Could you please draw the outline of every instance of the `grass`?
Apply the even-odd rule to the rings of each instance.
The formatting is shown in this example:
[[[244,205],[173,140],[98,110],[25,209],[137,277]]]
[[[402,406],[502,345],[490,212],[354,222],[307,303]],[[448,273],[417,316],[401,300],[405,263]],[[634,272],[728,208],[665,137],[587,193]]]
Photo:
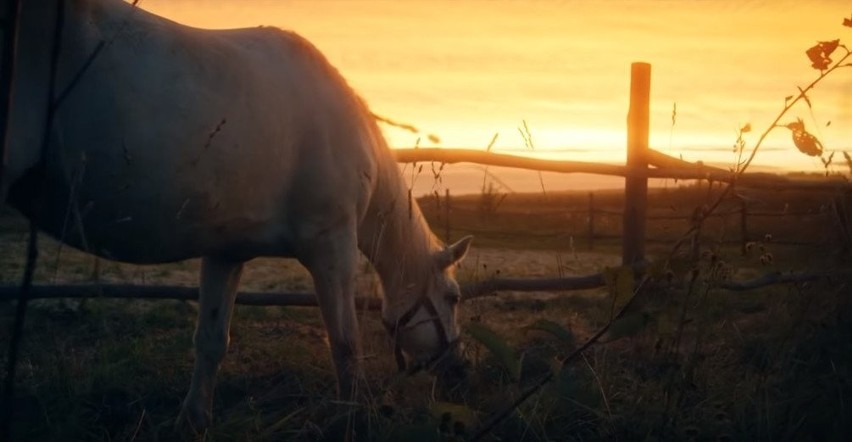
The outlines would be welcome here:
[[[458,440],[542,375],[556,369],[557,377],[489,433],[492,440],[848,440],[852,430],[848,417],[852,403],[852,310],[847,279],[769,287],[739,294],[715,289],[721,267],[742,277],[769,271],[848,268],[848,261],[842,260],[830,218],[805,219],[755,218],[748,228],[760,239],[770,232],[774,240],[762,245],[775,257],[771,264],[762,264],[757,254],[741,256],[734,220],[716,220],[704,229],[703,258],[697,262],[679,256],[671,267],[674,285],[655,284],[641,293],[636,312],[651,320],[617,339],[611,336],[563,369],[553,366],[554,358],[567,354],[609,320],[614,305],[606,289],[557,294],[508,294],[465,302],[460,319],[463,324],[476,322],[492,330],[521,357],[520,379],[511,379],[502,360],[468,335],[466,355],[472,365],[470,383],[452,392],[436,391],[427,375],[396,377],[391,348],[377,314],[362,313],[367,378],[359,428],[366,440]],[[22,348],[15,427],[15,440],[172,440],[171,425],[188,386],[192,362],[191,337],[195,313],[193,302],[91,299],[38,301],[32,305]],[[312,308],[239,306],[233,321],[231,347],[223,365],[214,406],[215,423],[206,440],[337,440],[343,425],[338,407],[333,404],[334,376],[318,311]],[[551,275],[584,271],[606,261],[593,261],[578,233],[585,232],[582,216],[568,217],[564,210],[582,211],[587,205],[587,193],[508,196],[486,221],[476,213],[476,197],[454,197],[452,237],[475,231],[479,248],[460,274],[465,281],[500,272],[504,275]],[[139,283],[196,284],[197,261],[161,266],[133,266],[101,262],[101,280]],[[310,290],[309,278],[301,268],[284,260],[255,260],[245,272],[243,288],[255,290]],[[92,274],[93,259],[72,251],[44,240],[38,281],[83,281]],[[14,283],[21,273],[25,235],[19,218],[0,216],[0,279]],[[651,194],[651,213],[687,213],[708,189],[662,189]],[[748,196],[768,210],[818,211],[827,199],[790,193],[754,194]],[[649,237],[673,238],[685,229],[686,221],[662,223],[649,222]],[[15,305],[0,303],[0,344],[5,348]],[[569,332],[562,337],[527,326],[546,318]],[[618,209],[620,194],[604,191],[595,196],[598,207]],[[618,239],[597,239],[595,247],[599,253],[617,253]],[[426,200],[423,209],[439,232],[442,221]],[[649,244],[650,255],[661,256],[670,247],[662,242]],[[602,235],[618,232],[618,217],[599,229]],[[690,287],[690,271],[700,272]]]

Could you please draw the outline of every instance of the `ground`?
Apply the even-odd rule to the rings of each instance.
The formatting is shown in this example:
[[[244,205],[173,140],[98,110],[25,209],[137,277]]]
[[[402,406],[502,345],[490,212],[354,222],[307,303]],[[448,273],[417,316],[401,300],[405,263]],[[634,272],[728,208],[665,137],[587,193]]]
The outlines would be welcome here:
[[[626,316],[641,322],[619,321],[601,341],[562,367],[557,363],[600,329],[629,297],[616,282],[609,288],[557,293],[501,293],[464,302],[460,316],[471,374],[468,384],[448,391],[436,388],[430,375],[397,375],[390,343],[375,311],[362,312],[367,377],[358,430],[364,440],[460,440],[544,375],[554,378],[484,436],[490,440],[848,440],[852,427],[848,419],[852,387],[852,314],[846,277],[739,292],[716,288],[724,278],[747,278],[773,271],[849,270],[841,231],[832,215],[832,196],[748,192],[754,212],[789,212],[789,217],[765,216],[748,219],[749,255],[743,255],[737,201],[726,202],[720,210],[732,213],[706,224],[699,247],[671,253],[672,243],[689,227],[686,219],[649,219],[648,258],[668,265],[651,268],[655,281],[646,285]],[[91,299],[34,301],[31,306],[21,351],[14,433],[16,440],[166,440],[174,438],[171,425],[187,388],[192,364],[191,338],[195,312],[194,302]],[[312,307],[239,307],[234,318],[231,346],[222,368],[209,440],[334,440],[341,435],[340,406],[333,403],[334,377],[318,312]],[[594,245],[588,242],[588,194],[567,194],[453,197],[450,215],[450,240],[472,232],[477,242],[458,274],[463,283],[494,277],[553,277],[591,274],[619,266],[619,216],[597,214]],[[101,260],[96,273],[94,259],[43,237],[37,279],[42,284],[96,281],[147,284],[196,285],[198,262],[191,261],[164,266],[130,266]],[[241,288],[256,291],[311,291],[308,273],[291,261],[262,259],[249,263]],[[6,212],[0,219],[0,282],[13,285],[21,276],[25,246],[25,223]],[[714,190],[703,187],[652,191],[651,216],[687,215]],[[436,232],[444,236],[447,213],[431,197],[420,201]],[[0,344],[5,352],[14,309],[12,301],[0,302]],[[620,194],[604,191],[594,197],[599,211],[619,211]],[[369,293],[374,282],[365,265],[359,291]],[[512,357],[520,359],[520,373],[512,374]],[[497,336],[483,339],[482,327]]]

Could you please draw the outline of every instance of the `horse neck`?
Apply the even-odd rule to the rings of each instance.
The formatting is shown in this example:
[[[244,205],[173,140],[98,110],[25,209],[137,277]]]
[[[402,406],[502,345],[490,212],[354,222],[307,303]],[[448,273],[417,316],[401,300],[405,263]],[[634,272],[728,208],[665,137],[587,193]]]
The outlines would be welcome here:
[[[382,282],[386,301],[394,302],[396,297],[405,292],[408,285],[419,283],[432,269],[432,255],[441,248],[440,241],[433,235],[417,204],[413,199],[409,200],[409,194],[398,169],[397,164],[386,151],[380,161],[377,180],[368,211],[359,229],[359,247],[371,262]]]

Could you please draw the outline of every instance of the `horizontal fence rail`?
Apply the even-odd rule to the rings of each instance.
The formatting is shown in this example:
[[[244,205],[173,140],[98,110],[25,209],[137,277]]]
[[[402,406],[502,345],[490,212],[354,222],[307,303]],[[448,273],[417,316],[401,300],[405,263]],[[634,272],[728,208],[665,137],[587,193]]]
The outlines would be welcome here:
[[[136,299],[151,300],[174,300],[193,301],[198,299],[198,288],[186,286],[146,286],[115,284],[82,284],[78,285],[33,285],[31,299],[89,298]],[[564,291],[603,288],[606,284],[602,272],[587,276],[545,279],[537,278],[492,278],[462,286],[463,300],[469,300],[493,295],[499,291],[531,292],[538,291]],[[717,288],[732,291],[745,291],[777,284],[801,283],[852,276],[852,269],[811,272],[770,272],[755,278],[740,280],[719,281]],[[316,298],[313,293],[301,292],[240,292],[236,298],[236,304],[256,306],[317,306]],[[356,303],[359,307],[375,310],[380,309],[381,300],[374,296],[357,296]],[[0,301],[16,300],[19,287],[10,285],[0,285]],[[643,263],[633,268],[645,268]]]
[[[734,182],[743,187],[783,190],[852,190],[852,183],[839,177],[817,178],[796,178],[769,173],[753,172],[738,174],[731,171],[698,163],[692,163],[674,158],[653,150],[648,150],[649,157],[648,161],[654,168],[634,170],[622,165],[576,161],[546,160],[465,148],[407,148],[393,150],[396,160],[401,163],[436,162],[448,164],[465,163],[474,163],[482,165],[523,169],[537,171],[564,173],[583,173],[631,178],[649,178],[695,180],[706,180],[730,183]]]

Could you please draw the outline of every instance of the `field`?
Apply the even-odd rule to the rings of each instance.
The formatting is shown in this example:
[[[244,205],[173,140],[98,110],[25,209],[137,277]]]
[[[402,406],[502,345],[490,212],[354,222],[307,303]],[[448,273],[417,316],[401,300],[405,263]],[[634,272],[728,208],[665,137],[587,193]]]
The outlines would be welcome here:
[[[832,207],[832,194],[742,191],[753,212],[789,214],[748,218],[748,253],[744,254],[737,200],[726,201],[718,210],[732,215],[707,220],[698,243],[671,254],[672,245],[690,226],[686,218],[719,190],[705,186],[653,189],[649,199],[648,250],[655,280],[643,285],[628,314],[595,345],[561,368],[557,362],[604,326],[628,298],[620,287],[557,293],[501,293],[464,302],[460,322],[469,330],[491,330],[497,337],[465,334],[466,356],[471,365],[469,382],[449,392],[436,389],[430,375],[397,375],[389,340],[375,311],[361,313],[367,377],[356,429],[363,440],[462,440],[544,374],[555,378],[487,433],[484,440],[849,440],[852,432],[852,308],[849,293],[848,223]],[[191,338],[196,308],[192,302],[95,299],[39,300],[31,303],[20,360],[14,434],[19,441],[115,440],[173,440],[172,423],[188,386],[192,363]],[[318,311],[310,307],[238,307],[232,327],[230,348],[222,368],[214,407],[215,423],[206,440],[340,440],[345,419],[334,401],[334,376]],[[620,265],[620,216],[596,214],[594,243],[588,240],[588,193],[509,195],[491,193],[452,198],[449,223],[451,240],[472,232],[476,243],[459,272],[462,283],[498,276],[549,277],[593,274]],[[42,237],[38,283],[102,282],[196,285],[197,261],[161,266],[135,266],[99,261]],[[297,264],[284,260],[257,259],[248,265],[241,288],[259,291],[311,291],[310,277]],[[8,210],[0,218],[0,282],[13,285],[20,279],[25,255],[26,224]],[[748,279],[770,272],[847,271],[829,279],[736,292],[717,288],[722,281]],[[432,196],[420,201],[436,233],[445,236],[446,210]],[[622,194],[610,191],[595,193],[595,207],[610,212],[620,211]],[[15,304],[0,303],[0,341],[5,353]],[[368,293],[376,281],[365,264],[359,290]],[[520,372],[512,373],[511,358],[520,359]]]

